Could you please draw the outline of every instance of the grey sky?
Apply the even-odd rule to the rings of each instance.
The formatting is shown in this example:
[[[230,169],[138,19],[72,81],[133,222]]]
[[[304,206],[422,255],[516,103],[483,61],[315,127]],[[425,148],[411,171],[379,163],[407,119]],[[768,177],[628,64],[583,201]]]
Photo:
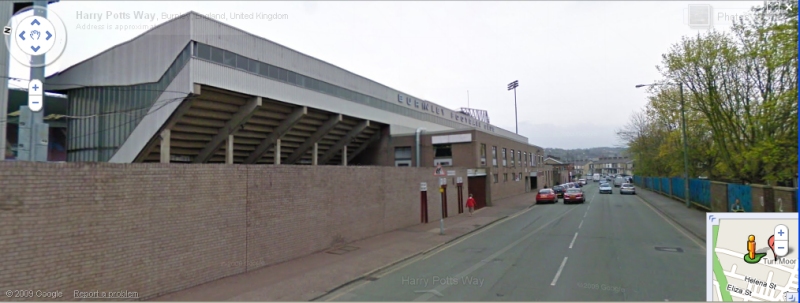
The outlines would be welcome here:
[[[203,14],[225,13],[227,23],[391,87],[454,109],[467,106],[467,90],[470,108],[487,109],[493,124],[514,132],[514,95],[505,88],[513,80],[520,80],[517,96],[520,134],[529,138],[530,143],[546,147],[577,148],[618,145],[614,131],[626,123],[630,113],[644,106],[646,93],[634,88],[635,84],[652,82],[660,76],[654,67],[660,63],[661,55],[684,35],[695,35],[700,31],[689,28],[687,21],[688,2],[330,2],[259,2],[199,1],[153,2],[95,1],[89,2],[65,1],[50,6],[64,22],[69,34],[65,53],[46,71],[49,75],[141,34],[145,29],[116,30],[116,26],[140,27],[164,22],[163,17],[193,10]],[[731,25],[726,16],[746,14],[749,7],[763,3],[758,1],[742,2],[690,2],[696,4],[710,4],[714,9],[713,20],[715,28],[725,30]],[[267,14],[285,14],[285,19],[231,20],[230,14],[260,12]],[[28,70],[11,59],[11,77],[28,78]],[[79,11],[86,13],[102,13],[102,20],[81,20],[76,17]],[[155,14],[155,20],[134,19],[137,11]],[[110,25],[112,29],[78,29],[78,25]],[[107,17],[107,12],[119,15],[129,14],[130,19]]]

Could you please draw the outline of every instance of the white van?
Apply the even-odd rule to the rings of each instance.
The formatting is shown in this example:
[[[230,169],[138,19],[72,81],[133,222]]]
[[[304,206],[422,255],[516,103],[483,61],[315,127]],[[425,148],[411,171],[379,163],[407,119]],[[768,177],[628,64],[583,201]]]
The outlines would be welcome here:
[[[601,179],[601,177],[599,173],[597,173],[593,175],[593,181],[595,182],[599,182]]]
[[[622,184],[627,183],[627,182],[626,178],[619,176],[615,178],[614,182],[614,186],[617,187],[621,187]]]

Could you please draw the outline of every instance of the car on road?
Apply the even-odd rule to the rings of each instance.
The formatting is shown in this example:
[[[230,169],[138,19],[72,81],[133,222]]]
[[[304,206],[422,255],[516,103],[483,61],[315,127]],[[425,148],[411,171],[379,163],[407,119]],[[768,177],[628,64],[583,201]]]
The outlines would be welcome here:
[[[615,178],[614,183],[614,187],[620,187],[622,184],[627,183],[627,180],[623,177],[619,176]]]
[[[563,195],[566,190],[565,186],[557,185],[552,188],[558,198],[563,197]]]
[[[536,202],[537,204],[546,203],[554,203],[554,204],[558,202],[558,197],[553,189],[541,189],[538,193],[536,197]]]
[[[585,202],[585,198],[584,194],[582,190],[577,188],[567,190],[564,196],[564,204],[579,203],[583,203]]]
[[[584,185],[586,185],[587,184],[586,179],[579,179],[579,184]]]
[[[620,194],[636,194],[634,185],[630,183],[625,183],[621,185],[620,190]]]
[[[612,187],[607,183],[603,183],[605,184],[601,184],[599,188],[599,193],[601,194],[605,193],[612,194],[613,192]]]

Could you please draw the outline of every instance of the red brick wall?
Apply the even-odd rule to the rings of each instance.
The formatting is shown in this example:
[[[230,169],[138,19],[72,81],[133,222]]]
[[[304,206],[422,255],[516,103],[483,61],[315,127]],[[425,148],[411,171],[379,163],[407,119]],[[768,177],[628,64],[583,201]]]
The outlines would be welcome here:
[[[429,216],[433,221],[439,218],[441,211],[437,180],[429,168],[301,166],[70,163],[0,162],[0,254],[3,258],[0,284],[6,289],[63,290],[65,295],[60,299],[73,299],[73,290],[127,291],[138,292],[140,298],[149,298],[327,249],[336,243],[350,242],[419,223],[419,182],[428,182]],[[449,215],[457,214],[455,186],[448,185]],[[466,169],[452,169],[465,179]]]

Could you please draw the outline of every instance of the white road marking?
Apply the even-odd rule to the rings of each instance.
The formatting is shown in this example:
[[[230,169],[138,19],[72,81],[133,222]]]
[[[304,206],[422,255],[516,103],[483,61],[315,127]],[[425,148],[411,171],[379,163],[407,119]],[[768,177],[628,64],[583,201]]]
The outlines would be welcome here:
[[[569,249],[572,249],[575,242],[577,238],[578,234],[576,231],[575,235],[572,240],[569,246]]]
[[[555,286],[563,270],[568,259],[568,257],[565,257],[560,266],[552,282],[551,281],[551,286]]]
[[[588,214],[588,210],[586,213],[585,211],[584,218],[587,217]]]
[[[578,229],[580,229],[582,227],[583,221],[584,220],[582,220],[579,225]]]
[[[557,216],[550,221],[540,226],[540,227],[524,236],[491,255],[478,262],[472,266],[453,276],[458,277],[465,277],[479,269],[485,265],[492,263],[492,261],[529,238],[535,235],[540,231],[568,214],[578,208],[571,208],[562,214]],[[414,299],[413,301],[427,301],[435,296],[429,292]],[[452,285],[449,283],[445,283],[434,289],[438,291],[442,292]]]

